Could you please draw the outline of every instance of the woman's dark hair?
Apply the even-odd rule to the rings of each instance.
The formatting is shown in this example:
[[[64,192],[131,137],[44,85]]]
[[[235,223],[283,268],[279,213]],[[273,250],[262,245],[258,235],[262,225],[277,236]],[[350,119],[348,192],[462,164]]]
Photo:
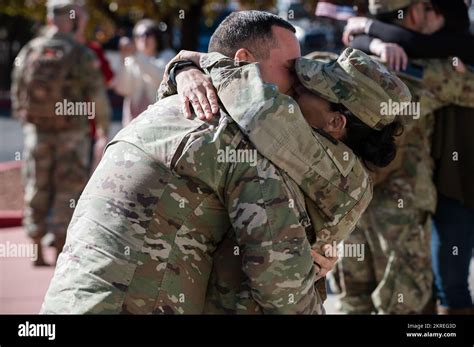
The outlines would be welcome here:
[[[395,141],[395,137],[401,135],[403,131],[403,127],[400,122],[395,121],[385,126],[380,130],[375,130],[364,123],[343,105],[339,104],[331,103],[331,111],[343,114],[347,120],[346,126],[347,132],[345,137],[342,141],[361,159],[366,167],[370,168],[370,164],[379,167],[385,167],[392,162],[396,155],[397,147]]]

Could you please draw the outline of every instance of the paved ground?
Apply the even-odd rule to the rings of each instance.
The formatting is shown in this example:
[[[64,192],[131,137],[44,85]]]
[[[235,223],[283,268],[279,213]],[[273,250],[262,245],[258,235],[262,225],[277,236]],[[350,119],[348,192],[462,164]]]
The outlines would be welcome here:
[[[10,258],[0,258],[0,314],[10,314],[14,313],[27,314],[35,314],[39,312],[44,295],[47,289],[54,270],[53,267],[33,267],[29,258]],[[14,228],[0,229],[0,244],[21,245],[30,244],[22,229],[23,228]],[[48,250],[45,254],[45,258],[51,263],[54,259],[54,253]]]

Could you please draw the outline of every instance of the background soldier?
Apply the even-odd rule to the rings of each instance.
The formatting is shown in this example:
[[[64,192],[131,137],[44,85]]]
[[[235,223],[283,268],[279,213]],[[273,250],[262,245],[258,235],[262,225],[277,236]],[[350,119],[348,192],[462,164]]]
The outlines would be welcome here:
[[[54,246],[59,254],[63,246],[67,227],[74,210],[75,204],[88,178],[88,162],[90,148],[88,119],[96,117],[98,132],[106,137],[111,110],[106,94],[104,82],[94,55],[88,48],[76,42],[73,35],[77,26],[76,7],[74,1],[48,1],[48,26],[41,35],[28,43],[20,52],[15,61],[12,79],[12,103],[13,115],[22,121],[24,137],[24,164],[23,171],[25,191],[25,206],[23,223],[27,233],[38,246],[38,258],[34,265],[46,265],[42,256],[40,240],[48,233],[48,237],[43,243]]]
[[[426,60],[412,62],[411,71],[402,73],[420,107],[420,119],[414,119],[414,115],[403,116],[406,128],[400,142],[400,151],[397,159],[385,170],[376,172],[376,180],[379,184],[374,188],[374,199],[361,221],[360,226],[349,238],[349,242],[365,245],[366,252],[364,261],[358,261],[353,258],[343,258],[339,266],[343,293],[341,298],[342,310],[348,313],[369,313],[374,310],[380,313],[420,313],[430,301],[432,282],[430,247],[431,223],[431,215],[436,205],[436,192],[432,181],[433,171],[433,163],[430,154],[434,118],[432,112],[448,103],[454,103],[466,106],[473,106],[473,97],[470,84],[470,76],[462,77],[453,68],[450,60]],[[372,14],[383,17],[385,21],[393,21],[403,27],[422,33],[429,34],[440,29],[443,22],[431,17],[434,13],[430,3],[426,1],[402,0],[400,1],[370,1],[370,9]],[[398,11],[403,11],[403,19],[398,19]]]

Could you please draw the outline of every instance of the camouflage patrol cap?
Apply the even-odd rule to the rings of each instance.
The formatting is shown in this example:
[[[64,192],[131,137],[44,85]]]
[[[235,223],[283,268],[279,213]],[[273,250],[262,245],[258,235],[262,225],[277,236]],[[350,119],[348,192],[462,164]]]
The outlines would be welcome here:
[[[420,2],[429,2],[429,0],[369,0],[369,10],[372,15],[376,15],[393,12],[394,11],[405,8],[413,4]]]
[[[400,103],[399,111],[402,112],[406,103],[411,101],[411,94],[407,86],[395,75],[389,72],[386,67],[372,59],[361,51],[351,48],[346,48],[337,60],[333,60],[329,62],[319,59],[317,55],[312,54],[317,59],[310,59],[303,57],[296,60],[295,67],[297,76],[303,85],[311,91],[334,103],[341,103],[357,117],[366,124],[372,128],[379,130],[394,120],[396,114],[381,115],[381,108],[384,102]]]

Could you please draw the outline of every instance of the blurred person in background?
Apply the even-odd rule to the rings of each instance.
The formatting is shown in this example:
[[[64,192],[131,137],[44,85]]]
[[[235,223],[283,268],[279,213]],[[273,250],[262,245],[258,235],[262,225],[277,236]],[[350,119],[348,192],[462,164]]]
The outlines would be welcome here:
[[[341,305],[343,311],[349,313],[411,313],[434,312],[431,297],[431,291],[433,278],[431,268],[431,217],[436,207],[436,191],[433,181],[433,162],[430,155],[434,121],[433,111],[451,103],[470,107],[474,106],[473,82],[463,78],[453,69],[451,60],[420,60],[408,62],[406,54],[400,46],[394,43],[387,43],[371,37],[356,37],[350,44],[354,47],[379,55],[388,65],[401,73],[420,107],[418,114],[408,115],[402,119],[405,125],[406,132],[401,138],[399,156],[387,170],[377,170],[374,174],[376,184],[373,201],[359,224],[359,229],[350,236],[350,243],[357,244],[363,243],[369,251],[362,262],[349,258],[343,258],[340,263]],[[369,10],[376,20],[355,18],[349,20],[345,39],[357,32],[371,32],[375,24],[386,26],[382,35],[389,31],[402,31],[426,37],[441,30],[445,20],[434,8],[430,1],[410,0],[387,1],[383,0],[369,0]]]
[[[408,57],[423,59],[457,57],[470,64],[474,63],[474,38],[469,31],[469,19],[466,6],[463,0],[456,0],[448,2],[440,0],[434,0],[424,8],[419,7],[422,11],[414,12],[414,16],[407,17],[406,22],[418,23],[422,17],[426,23],[422,27],[411,23],[409,28],[405,28],[390,20],[388,15],[378,16],[374,18],[355,17],[349,18],[343,37],[345,44],[353,47],[382,57],[391,68],[398,71],[406,67]],[[407,1],[400,0],[402,4]]]
[[[166,65],[176,54],[172,49],[161,50],[159,46],[161,31],[159,25],[154,21],[150,19],[143,19],[136,24],[133,30],[133,41],[126,37],[121,38],[119,44],[119,48],[122,60],[122,65],[113,82],[113,87],[117,93],[124,97],[123,114],[122,122],[124,127],[128,124],[148,107],[156,101],[157,91],[163,76]]]
[[[83,6],[77,6],[75,10],[77,19],[77,28],[75,35],[76,40],[81,44],[85,45],[95,53],[100,65],[100,69],[103,75],[106,85],[110,86],[114,77],[112,69],[103,49],[99,43],[95,41],[88,41],[86,38],[86,30],[89,19],[89,15]],[[97,124],[96,118],[90,118],[89,123],[91,131],[91,144],[92,142],[90,157],[90,171],[92,172],[97,166],[107,143],[107,138],[103,132],[97,130],[96,122]]]
[[[471,178],[474,174],[474,163],[466,158],[474,158],[474,145],[471,139],[470,129],[474,127],[473,109],[458,105],[450,105],[436,111],[432,155],[435,161],[434,181],[438,195],[438,202],[434,218],[432,242],[433,267],[436,297],[438,301],[437,311],[441,314],[473,313],[472,295],[469,291],[468,281],[469,270],[474,242],[474,185]],[[380,46],[387,54],[388,61],[396,69],[402,68],[395,62],[405,60],[407,54],[412,58],[459,58],[451,61],[455,70],[464,74],[473,68],[465,65],[474,64],[474,37],[470,32],[470,23],[467,9],[472,5],[471,1],[455,0],[447,2],[442,0],[432,0],[433,11],[427,11],[428,21],[425,30],[441,22],[440,28],[431,35],[422,34],[374,19],[356,18],[349,20],[346,36],[364,32],[351,42],[351,46],[363,49]],[[373,41],[379,41],[374,46]]]
[[[32,40],[23,47],[15,60],[11,88],[13,115],[21,121],[24,135],[23,174],[25,193],[25,206],[23,224],[26,232],[38,249],[38,255],[35,265],[46,265],[42,255],[42,244],[55,247],[58,255],[62,249],[65,241],[66,231],[77,201],[86,183],[89,174],[90,130],[88,119],[97,116],[97,131],[103,136],[107,136],[110,115],[111,111],[105,90],[104,81],[98,69],[97,59],[93,52],[76,41],[74,34],[77,29],[78,18],[71,13],[79,14],[77,1],[72,0],[51,0],[47,2],[48,26],[38,37]]]
[[[474,175],[474,144],[471,133],[474,128],[474,109],[451,105],[440,110],[436,114],[435,131],[433,141],[433,155],[436,167],[434,177],[438,195],[438,204],[434,219],[434,224],[432,242],[433,266],[435,285],[435,291],[438,302],[438,314],[474,314],[474,307],[468,283],[469,273],[469,268],[473,254],[474,240],[474,185],[472,179]],[[473,40],[474,38],[470,33],[470,24],[467,9],[461,0],[448,1],[432,0],[444,15],[446,24],[441,32],[451,36],[460,36]],[[459,49],[474,51],[474,46],[464,44]],[[465,64],[474,64],[474,60],[464,59]],[[459,156],[459,160],[453,160],[454,152]],[[470,6],[472,1],[466,1],[466,5]],[[473,68],[468,66],[467,71]]]

